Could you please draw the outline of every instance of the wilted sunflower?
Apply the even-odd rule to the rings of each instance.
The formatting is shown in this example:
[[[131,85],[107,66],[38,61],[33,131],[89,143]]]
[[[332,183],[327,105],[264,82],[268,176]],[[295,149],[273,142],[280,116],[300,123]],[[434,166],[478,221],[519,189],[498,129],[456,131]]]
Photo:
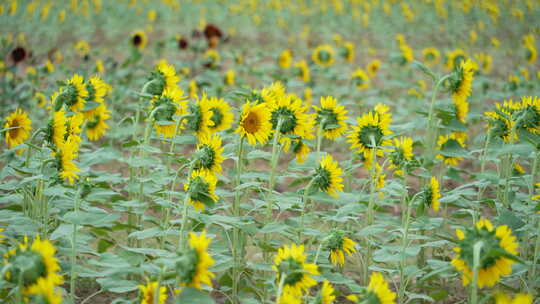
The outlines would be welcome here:
[[[469,111],[469,105],[467,99],[471,94],[472,89],[473,75],[474,74],[472,61],[468,60],[460,62],[459,67],[455,69],[454,73],[449,82],[449,86],[456,112],[456,118],[460,121],[464,123]]]
[[[460,67],[462,63],[463,62],[467,60],[467,54],[461,49],[455,49],[455,50],[448,52],[446,56],[447,58],[446,64],[446,68],[449,70],[453,70],[456,68]]]
[[[140,291],[140,300],[141,300],[140,304],[156,304],[155,299],[158,304],[165,304],[167,299],[167,288],[164,286],[160,286],[159,291],[157,290],[158,286],[158,282],[152,282],[148,281],[146,285],[139,285],[138,287]]]
[[[339,168],[338,163],[334,161],[331,155],[327,153],[320,162],[317,168],[313,177],[313,185],[316,189],[327,193],[332,196],[336,197],[338,196],[337,192],[343,192],[343,180],[342,176],[343,172],[341,168]]]
[[[5,139],[7,144],[10,149],[21,144],[30,137],[30,133],[32,129],[31,124],[32,122],[27,113],[18,107],[14,112],[10,114],[5,118],[5,122],[3,128],[8,130],[4,132]]]
[[[80,142],[76,135],[70,135],[58,148],[58,152],[56,153],[57,167],[60,172],[60,178],[64,179],[68,179],[69,184],[74,184],[74,181],[79,177],[77,173],[81,170],[77,167],[73,161],[76,157],[79,149],[78,142]]]
[[[140,49],[141,49],[145,48],[147,41],[147,37],[145,32],[141,30],[137,30],[131,34],[130,41],[130,42],[135,48]]]
[[[429,67],[438,64],[438,63],[440,59],[440,54],[439,50],[433,47],[431,47],[423,49],[422,54],[423,54],[424,64]]]
[[[295,69],[295,73],[302,81],[306,83],[310,81],[310,72],[309,67],[304,59],[294,64]]]
[[[230,105],[222,98],[214,97],[207,98],[204,94],[200,102],[202,108],[209,109],[212,113],[210,118],[211,122],[208,127],[212,133],[221,131],[229,129],[232,125],[234,118]]]
[[[240,134],[241,137],[246,138],[250,145],[255,145],[258,143],[265,144],[272,133],[271,113],[266,104],[262,103],[252,105],[249,99],[243,106],[241,115],[239,125],[235,132]]]
[[[345,262],[345,253],[349,256],[356,252],[356,247],[357,243],[345,236],[345,234],[342,230],[333,229],[330,234],[330,237],[327,244],[327,248],[330,252],[330,261],[335,265],[343,266]]]
[[[330,96],[326,97],[321,97],[320,101],[321,107],[313,106],[316,112],[316,121],[318,125],[322,124],[322,128],[324,136],[329,139],[334,140],[344,135],[347,129],[347,125],[345,121],[348,117],[346,115],[348,111],[346,110],[344,106],[337,104],[337,100],[333,97]]]
[[[389,156],[390,164],[389,169],[398,169],[394,172],[398,175],[403,175],[403,170],[406,166],[408,162],[412,160],[414,156],[413,151],[413,139],[409,137],[402,137],[398,138],[394,138],[393,143],[394,141],[394,146],[391,150]]]
[[[333,287],[328,280],[324,280],[323,283],[322,287],[315,301],[315,304],[332,304],[336,298],[334,294],[334,289]]]
[[[223,153],[222,140],[218,133],[211,135],[204,135],[200,137],[195,158],[194,170],[199,170],[204,171],[208,174],[220,174],[222,170],[221,164],[225,159],[222,154]]]
[[[371,275],[369,284],[365,293],[361,297],[361,302],[368,304],[395,304],[396,294],[389,289],[389,285],[384,279],[381,273],[375,272]]]
[[[370,87],[370,80],[369,76],[365,73],[363,69],[359,68],[358,67],[351,75],[352,82],[354,86],[355,86],[357,90],[364,90]]]
[[[155,112],[153,117],[155,121],[154,127],[158,135],[162,135],[166,138],[172,138],[177,130],[177,121],[175,117],[186,113],[187,101],[183,91],[177,87],[165,88],[160,96],[154,96],[152,100],[152,108]],[[181,128],[182,124],[178,127]]]
[[[378,156],[383,156],[383,146],[391,145],[391,140],[383,138],[386,136],[392,134],[389,128],[391,120],[387,118],[387,114],[379,113],[376,111],[371,111],[357,118],[357,125],[353,126],[348,136],[348,142],[352,144],[350,149],[362,154],[367,159],[371,159],[372,155],[372,150],[375,149]]]
[[[451,147],[464,148],[465,146],[465,138],[454,132],[448,135],[443,135],[439,136],[437,143],[439,151],[444,151]],[[449,156],[441,154],[437,154],[436,158],[443,160],[446,165],[456,166],[463,158],[461,157]]]
[[[58,304],[62,303],[62,292],[56,289],[56,287],[52,280],[48,280],[43,278],[38,278],[36,284],[29,287],[25,293],[28,298],[29,303],[39,303],[54,304]]]
[[[200,290],[202,288],[202,284],[212,287],[212,283],[211,279],[215,277],[215,276],[209,269],[215,262],[208,252],[209,245],[212,239],[206,237],[206,232],[204,231],[198,236],[192,232],[189,233],[189,249],[183,252],[182,253],[182,258],[177,262],[176,266],[180,281],[181,287],[188,287],[195,288]]]
[[[516,241],[516,237],[512,235],[512,230],[506,225],[500,226],[495,229],[489,220],[482,218],[476,224],[474,228],[467,228],[464,232],[460,229],[456,229],[456,234],[458,238],[457,247],[453,250],[457,253],[451,263],[459,272],[462,272],[462,280],[463,286],[470,284],[473,278],[473,270],[474,246],[477,242],[482,242],[483,245],[480,254],[478,277],[478,287],[483,288],[484,286],[491,287],[495,285],[499,280],[501,276],[509,275],[512,271],[512,265],[516,261],[510,257],[518,254],[518,244]]]
[[[26,236],[24,240],[18,247],[7,252],[4,256],[4,264],[10,264],[12,265],[9,271],[5,273],[5,279],[16,284],[22,275],[22,281],[25,293],[28,293],[30,290],[37,291],[41,290],[41,286],[37,286],[40,279],[53,286],[61,284],[63,280],[62,276],[58,274],[60,268],[58,260],[55,256],[56,250],[52,244],[47,240],[42,241],[39,234],[30,247]],[[42,281],[41,285],[45,284]]]
[[[533,302],[533,298],[531,295],[522,293],[516,294],[517,295],[513,298],[506,294],[500,292],[495,294],[495,304],[532,304]]]
[[[381,64],[381,61],[377,59],[373,59],[367,66],[366,69],[370,75],[371,77],[375,76],[380,68]]]
[[[202,99],[198,98],[196,103],[188,105],[187,112],[188,115],[186,121],[187,130],[191,131],[199,138],[204,135],[211,133],[210,128],[214,126],[214,122],[212,119],[214,112],[210,108],[209,103],[205,101],[206,99],[206,95],[203,95]],[[217,116],[215,120],[219,120]]]
[[[299,296],[308,291],[309,288],[317,284],[311,275],[318,275],[319,272],[316,264],[307,264],[303,245],[297,246],[295,243],[290,246],[285,246],[279,249],[274,258],[274,264],[272,267],[276,274],[276,279],[278,283],[284,274],[285,278],[283,288],[283,293],[289,293],[293,296]]]
[[[217,179],[215,175],[210,173],[206,170],[195,170],[191,172],[191,175],[187,183],[184,184],[184,189],[189,197],[189,201],[194,207],[198,211],[203,211],[206,206],[211,206],[218,200],[218,196],[215,194],[215,190],[217,182]]]
[[[98,140],[104,135],[106,131],[109,127],[105,120],[111,119],[110,112],[107,108],[105,104],[100,104],[95,110],[91,116],[87,118],[86,127],[86,133],[89,140],[94,141]]]
[[[334,63],[335,59],[335,51],[332,46],[326,44],[324,45],[320,45],[315,48],[312,53],[312,59],[317,65],[325,67],[329,67],[330,66]]]
[[[66,86],[63,87],[61,91],[52,102],[56,105],[66,105],[71,111],[76,112],[82,111],[86,102],[85,98],[88,97],[88,91],[84,82],[84,77],[76,74],[66,82]]]
[[[293,59],[291,50],[287,49],[283,51],[282,51],[279,56],[278,59],[278,66],[282,69],[288,69],[291,67]]]
[[[423,198],[422,202],[425,206],[430,207],[436,212],[438,212],[440,203],[439,199],[441,196],[440,191],[439,182],[436,177],[431,177],[430,182],[430,184],[424,189],[422,197]]]

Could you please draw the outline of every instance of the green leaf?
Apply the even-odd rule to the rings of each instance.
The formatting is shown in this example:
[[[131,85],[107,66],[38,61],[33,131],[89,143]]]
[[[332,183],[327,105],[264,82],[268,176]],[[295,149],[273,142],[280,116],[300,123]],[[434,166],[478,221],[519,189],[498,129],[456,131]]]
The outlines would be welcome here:
[[[213,304],[215,303],[213,299],[206,293],[202,291],[192,288],[184,288],[181,293],[177,296],[175,303],[180,304]]]

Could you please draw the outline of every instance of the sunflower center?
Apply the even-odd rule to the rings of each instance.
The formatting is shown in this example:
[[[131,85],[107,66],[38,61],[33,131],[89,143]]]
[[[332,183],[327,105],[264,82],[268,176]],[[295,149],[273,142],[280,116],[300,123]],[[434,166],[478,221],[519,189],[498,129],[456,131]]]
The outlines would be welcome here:
[[[14,267],[11,273],[15,283],[21,276],[23,281],[24,286],[28,286],[34,284],[38,279],[38,278],[47,276],[47,270],[42,257],[39,253],[32,251],[19,251],[13,258],[11,261]]]
[[[384,135],[382,131],[378,126],[369,125],[364,127],[363,127],[358,134],[358,138],[361,143],[365,146],[371,149],[375,148],[375,147],[380,145],[381,142]]]
[[[186,40],[182,38],[179,40],[178,41],[178,45],[179,49],[186,49],[188,45],[188,44],[187,40]]]
[[[18,47],[14,49],[11,54],[12,60],[16,63],[18,63],[24,60],[25,59],[27,54],[25,49],[21,47]]]
[[[14,128],[15,129],[10,129],[8,132],[10,138],[14,139],[18,137],[19,133],[22,129],[21,124],[17,118],[16,118],[14,119],[13,119],[9,126],[10,128]]]
[[[274,131],[276,129],[278,124],[278,120],[281,119],[282,121],[281,126],[279,131],[284,134],[289,133],[293,131],[297,124],[297,119],[294,112],[290,109],[286,107],[280,107],[273,112],[271,120]]]
[[[242,124],[243,128],[245,129],[247,133],[253,134],[257,132],[260,128],[261,123],[260,120],[259,116],[254,112],[250,112],[243,121]]]
[[[132,39],[132,41],[133,45],[138,46],[142,44],[142,39],[141,35],[137,34],[135,34]]]
[[[321,124],[322,122],[322,126],[323,130],[333,130],[339,128],[338,120],[337,115],[332,109],[326,109],[324,108],[317,112],[317,114],[318,114],[316,119],[317,123]]]
[[[302,263],[298,261],[291,257],[290,257],[283,261],[282,261],[278,268],[280,274],[284,273],[287,275],[285,279],[284,284],[289,285],[294,285],[302,279],[303,275],[303,267]]]
[[[195,161],[194,169],[197,170],[204,168],[205,169],[211,169],[215,162],[215,152],[210,146],[206,145],[205,145],[201,148],[200,148],[197,154],[197,157]]]
[[[330,186],[332,181],[331,180],[331,175],[329,171],[325,168],[321,166],[319,166],[316,170],[316,171],[313,183],[314,187],[323,191],[326,191]]]
[[[198,254],[195,249],[189,249],[181,254],[181,257],[177,260],[176,265],[176,270],[181,282],[188,284],[193,281],[197,273],[197,266],[199,262]]]
[[[212,128],[216,128],[220,125],[223,120],[223,116],[224,117],[221,111],[217,108],[213,107],[214,108],[210,108],[210,109],[212,112],[213,113],[210,119],[215,123],[214,124],[212,127]]]

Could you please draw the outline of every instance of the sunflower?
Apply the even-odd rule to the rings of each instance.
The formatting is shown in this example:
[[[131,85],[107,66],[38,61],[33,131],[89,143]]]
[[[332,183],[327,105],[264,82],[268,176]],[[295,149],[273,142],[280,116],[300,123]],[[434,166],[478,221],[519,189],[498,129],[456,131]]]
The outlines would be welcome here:
[[[154,127],[158,135],[162,135],[166,138],[172,138],[177,130],[177,120],[176,122],[175,117],[186,113],[187,101],[183,91],[177,87],[173,87],[171,88],[165,88],[160,96],[154,96],[152,100],[152,108],[154,112]],[[179,128],[183,127],[181,124]]]
[[[78,143],[80,140],[77,135],[70,135],[58,148],[58,152],[56,155],[57,163],[60,173],[60,178],[64,179],[68,178],[69,184],[73,184],[75,180],[79,177],[77,173],[81,170],[77,167],[73,161],[77,156],[79,148]]]
[[[430,184],[424,189],[423,196],[423,204],[426,206],[430,207],[436,212],[438,212],[440,203],[439,199],[441,196],[440,191],[439,182],[436,177],[431,177],[430,182]]]
[[[92,76],[86,86],[87,92],[88,90],[88,95],[85,99],[87,100],[85,101],[91,101],[99,103],[103,103],[104,99],[107,94],[109,90],[110,86],[102,80],[97,76]]]
[[[198,86],[196,80],[191,80],[189,83],[189,94],[190,98],[198,98]]]
[[[515,123],[512,119],[512,115],[509,110],[505,107],[498,104],[496,106],[497,110],[495,111],[485,112],[484,115],[488,123],[487,125],[492,135],[497,137],[503,139],[504,142],[509,143],[512,136],[514,140],[517,139],[517,134],[513,134],[512,129]]]
[[[509,296],[507,294],[501,293],[496,293],[495,296],[495,304],[532,304],[533,302],[533,297],[529,294],[518,293],[513,299]]]
[[[6,235],[2,234],[5,230],[5,228],[0,228],[0,244],[2,243],[4,238],[6,237],[4,236]]]
[[[182,259],[177,264],[177,268],[179,273],[180,283],[182,287],[189,287],[201,290],[203,284],[213,287],[211,279],[215,277],[215,276],[209,269],[215,262],[208,252],[209,245],[212,239],[206,237],[206,232],[204,231],[198,236],[192,232],[189,233],[189,249],[182,255]]]
[[[152,95],[161,95],[165,89],[173,90],[178,88],[177,82],[179,82],[180,78],[177,74],[173,65],[168,64],[166,60],[160,60],[155,69],[152,73],[150,77],[150,81],[145,85],[144,91]]]
[[[310,151],[310,150],[309,146],[304,143],[302,139],[292,140],[292,150],[295,154],[296,160],[299,163],[303,163],[306,159]]]
[[[440,54],[439,50],[433,47],[431,47],[423,49],[422,54],[423,54],[424,64],[427,66],[432,66],[437,65],[440,59]]]
[[[214,97],[207,98],[204,94],[201,103],[201,107],[210,110],[212,114],[210,118],[211,122],[208,128],[212,133],[221,131],[229,129],[232,125],[234,118],[230,105],[222,98]]]
[[[325,137],[329,139],[334,140],[340,137],[345,133],[347,129],[347,125],[345,121],[348,117],[346,115],[348,111],[346,110],[344,106],[337,104],[337,100],[333,97],[330,96],[326,97],[321,97],[320,101],[321,107],[313,106],[316,112],[316,120],[317,124],[322,125],[323,133]]]
[[[5,122],[3,128],[8,130],[4,134],[6,143],[10,149],[21,144],[30,137],[31,127],[32,122],[27,113],[18,107],[14,112],[10,114],[5,118]]]
[[[66,86],[62,90],[56,97],[53,102],[53,104],[64,104],[69,107],[70,111],[77,112],[82,111],[86,102],[85,98],[88,97],[88,91],[84,82],[84,77],[76,74],[66,82]]]
[[[147,37],[145,32],[141,30],[137,30],[131,34],[130,41],[130,42],[135,48],[140,49],[144,49],[146,45],[147,41]]]
[[[211,110],[210,106],[210,102],[206,102],[206,97],[204,94],[201,100],[198,98],[195,104],[188,105],[187,113],[188,115],[186,122],[186,125],[189,130],[195,133],[195,135],[199,138],[204,135],[211,133],[210,128],[214,127],[214,120],[211,119],[215,116],[215,112]],[[225,117],[224,116],[222,123],[222,126],[225,121]],[[219,116],[216,116],[215,120],[219,120]]]
[[[439,136],[437,143],[439,151],[446,150],[446,148],[453,147],[453,146],[463,148],[465,147],[465,138],[454,132],[448,135],[443,135]],[[456,166],[463,158],[461,157],[449,156],[441,154],[437,154],[436,158],[443,160],[446,165]]]
[[[358,90],[364,90],[370,87],[370,79],[369,77],[363,69],[359,68],[357,68],[351,75],[352,82]]]
[[[36,284],[30,286],[27,290],[26,295],[29,299],[29,303],[39,303],[54,304],[58,304],[62,303],[62,294],[59,290],[55,290],[55,285],[52,280],[47,280],[43,278],[38,278]]]
[[[205,66],[209,68],[213,68],[217,66],[219,64],[220,60],[220,56],[218,52],[214,49],[208,49],[204,54]]]
[[[328,241],[327,248],[330,252],[330,260],[334,265],[342,267],[345,262],[345,253],[349,256],[356,252],[356,247],[357,243],[345,236],[345,232],[335,229],[333,229],[330,234],[330,237]]]
[[[390,290],[388,283],[384,279],[381,273],[375,272],[370,276],[370,281],[366,291],[361,297],[361,302],[371,304],[395,304],[396,294]],[[356,298],[351,298],[352,301]]]
[[[355,47],[353,43],[351,42],[345,42],[344,44],[343,42],[341,53],[342,57],[344,57],[347,62],[351,63],[354,61],[355,55]]]
[[[257,101],[257,103],[262,102],[273,103],[277,103],[279,99],[284,98],[286,94],[286,90],[284,86],[281,82],[277,81],[278,82],[273,82],[270,86],[266,87],[263,88],[258,95],[260,95],[261,99]]]
[[[464,287],[471,283],[473,276],[473,261],[474,255],[473,251],[476,243],[482,242],[483,246],[480,252],[478,279],[478,287],[483,288],[484,286],[491,287],[495,285],[499,280],[501,276],[509,275],[512,271],[512,265],[516,261],[510,257],[517,255],[518,244],[516,241],[516,237],[512,235],[512,230],[506,225],[500,226],[495,229],[489,220],[482,218],[476,224],[474,228],[467,228],[464,232],[460,229],[456,229],[456,234],[458,238],[457,247],[453,250],[457,253],[451,263],[459,272],[462,272],[462,282]]]
[[[81,40],[76,43],[75,43],[74,47],[76,52],[79,57],[85,57],[89,55],[90,51],[90,47],[89,43],[83,40]]]
[[[42,241],[39,234],[30,247],[27,237],[21,242],[17,248],[9,251],[4,256],[4,263],[13,265],[11,270],[5,273],[5,278],[9,281],[14,283],[18,282],[20,276],[22,276],[23,286],[25,287],[24,292],[26,294],[32,291],[38,292],[46,282],[50,286],[60,285],[63,281],[62,276],[58,274],[60,268],[58,260],[55,256],[56,250],[52,244],[47,240]],[[45,281],[40,283],[40,280]]]
[[[281,125],[279,128],[279,132],[283,135],[293,135],[301,137],[301,138],[310,139],[314,138],[312,131],[315,125],[315,121],[312,114],[307,113],[309,108],[303,104],[301,99],[293,94],[286,94],[280,98],[265,102],[271,113],[272,130],[276,130],[278,128],[278,124],[281,120]]]
[[[256,145],[257,143],[264,144],[267,142],[272,133],[271,113],[266,104],[262,103],[252,105],[249,99],[243,106],[241,115],[239,125],[235,132],[240,134],[241,137],[246,137],[250,145]]]
[[[84,115],[79,112],[67,118],[66,127],[67,125],[65,138],[69,137],[71,135],[79,135],[82,131],[81,127],[84,121]]]
[[[302,304],[302,295],[297,295],[293,293],[290,289],[285,290],[287,291],[283,290],[277,302],[277,304]]]
[[[515,128],[524,129],[530,132],[536,134],[540,134],[540,98],[536,97],[528,96],[523,96],[519,105],[519,110],[514,113],[515,119],[517,124]]]
[[[292,63],[293,57],[292,59],[292,54],[291,50],[287,49],[283,51],[282,51],[278,58],[278,65],[281,69],[285,69],[285,70],[290,68]]]
[[[210,173],[206,170],[195,170],[191,172],[191,175],[187,183],[184,184],[184,190],[188,193],[185,195],[189,195],[189,201],[194,207],[198,211],[203,211],[206,206],[211,206],[218,200],[218,196],[215,194],[215,190],[217,182],[216,176]]]
[[[45,137],[48,142],[54,145],[57,149],[61,147],[64,143],[67,131],[67,120],[64,109],[60,109],[62,110],[54,112],[53,116],[48,125],[46,131],[46,135]]]
[[[527,62],[532,64],[533,63],[536,61],[537,55],[537,51],[534,45],[532,44],[527,44],[525,47],[525,55]]]
[[[199,170],[204,171],[208,174],[220,174],[222,170],[221,164],[225,159],[222,154],[223,153],[222,140],[218,133],[211,135],[204,135],[200,137],[194,164],[194,170]]]
[[[309,105],[311,105],[313,92],[312,93],[312,88],[308,87],[306,87],[303,94],[304,101],[309,108]]]
[[[334,197],[338,196],[337,192],[343,192],[343,180],[342,176],[343,172],[341,168],[339,168],[338,163],[334,161],[331,155],[327,153],[320,162],[317,168],[313,177],[313,186],[318,190],[325,192]]]
[[[315,302],[317,304],[332,304],[336,297],[335,297],[334,293],[334,289],[333,287],[328,280],[324,280],[323,283],[322,287],[318,296]]]
[[[44,68],[45,66],[45,71],[50,74],[54,72],[55,68],[52,62],[48,59],[46,62]]]
[[[383,113],[379,113],[376,111],[371,111],[357,118],[357,125],[352,127],[348,137],[349,138],[348,142],[352,144],[350,149],[362,154],[367,159],[372,159],[372,150],[375,149],[378,156],[382,156],[383,152],[382,147],[392,144],[390,140],[384,138],[384,137],[393,133],[389,129],[390,121],[388,114]]]
[[[373,59],[367,66],[366,69],[371,77],[375,76],[380,68],[381,65],[381,61],[377,59]]]
[[[519,77],[514,74],[510,74],[508,77],[508,85],[510,90],[514,91],[519,87],[520,83],[521,82]]]
[[[235,84],[235,72],[233,69],[229,69],[225,74],[224,79],[224,83],[229,86],[231,86]]]
[[[44,94],[40,92],[36,92],[34,95],[34,99],[37,101],[37,105],[42,108],[45,107],[45,106],[47,102],[47,98]]]
[[[478,61],[480,65],[481,70],[484,74],[488,74],[491,72],[493,59],[492,56],[486,53],[479,53],[475,55],[475,57]]]
[[[297,246],[295,243],[290,246],[285,246],[279,249],[274,258],[274,264],[272,267],[276,274],[276,278],[279,283],[282,274],[286,276],[284,280],[283,293],[289,293],[293,296],[299,296],[308,291],[309,288],[317,284],[311,275],[318,275],[319,272],[316,264],[307,264],[303,245]]]
[[[453,70],[456,68],[460,67],[462,63],[463,62],[467,60],[467,56],[465,52],[461,49],[455,49],[454,51],[448,52],[446,56],[447,58],[446,64],[446,68],[449,70]]]
[[[87,119],[86,126],[86,132],[88,139],[92,141],[96,141],[100,139],[104,135],[106,131],[109,127],[106,121],[111,117],[110,112],[107,108],[105,104],[100,104],[93,112],[92,116]]]
[[[96,72],[100,73],[104,73],[105,71],[105,66],[103,60],[99,59],[97,61],[96,59],[95,66]]]
[[[399,45],[400,52],[402,64],[409,63],[411,63],[414,59],[414,54],[412,48],[405,42],[404,42],[400,44]]]
[[[158,286],[158,282],[147,282],[147,285],[139,285],[138,287],[141,293],[140,297],[141,299],[140,304],[154,304],[155,297],[158,297],[157,302],[159,304],[165,304],[167,299],[167,289],[164,285],[159,287],[159,291],[157,290]]]
[[[453,101],[456,111],[456,116],[458,120],[464,123],[469,111],[469,105],[467,99],[471,94],[472,89],[473,73],[473,65],[472,61],[468,60],[461,62],[459,68],[455,69],[454,75],[450,81],[450,89],[452,93],[452,97]]]
[[[394,141],[394,147],[391,149],[389,157],[390,163],[389,169],[398,169],[394,172],[398,175],[403,175],[403,168],[406,167],[407,163],[411,161],[414,157],[413,150],[413,139],[409,137],[402,137],[398,138],[394,138],[393,143]]]
[[[306,83],[310,81],[310,72],[309,67],[305,60],[302,60],[294,64],[295,69],[295,73],[302,81]]]
[[[335,51],[332,46],[326,44],[324,45],[320,45],[315,48],[312,53],[312,59],[317,65],[325,67],[329,67],[330,66],[334,63],[335,59]]]

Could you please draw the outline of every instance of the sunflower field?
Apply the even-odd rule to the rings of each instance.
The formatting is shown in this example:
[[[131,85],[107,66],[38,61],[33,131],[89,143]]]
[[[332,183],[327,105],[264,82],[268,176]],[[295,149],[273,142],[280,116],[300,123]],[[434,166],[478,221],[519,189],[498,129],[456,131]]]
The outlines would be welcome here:
[[[0,303],[263,304],[417,303],[540,304],[540,65],[537,52],[540,38],[540,0],[0,0]]]

